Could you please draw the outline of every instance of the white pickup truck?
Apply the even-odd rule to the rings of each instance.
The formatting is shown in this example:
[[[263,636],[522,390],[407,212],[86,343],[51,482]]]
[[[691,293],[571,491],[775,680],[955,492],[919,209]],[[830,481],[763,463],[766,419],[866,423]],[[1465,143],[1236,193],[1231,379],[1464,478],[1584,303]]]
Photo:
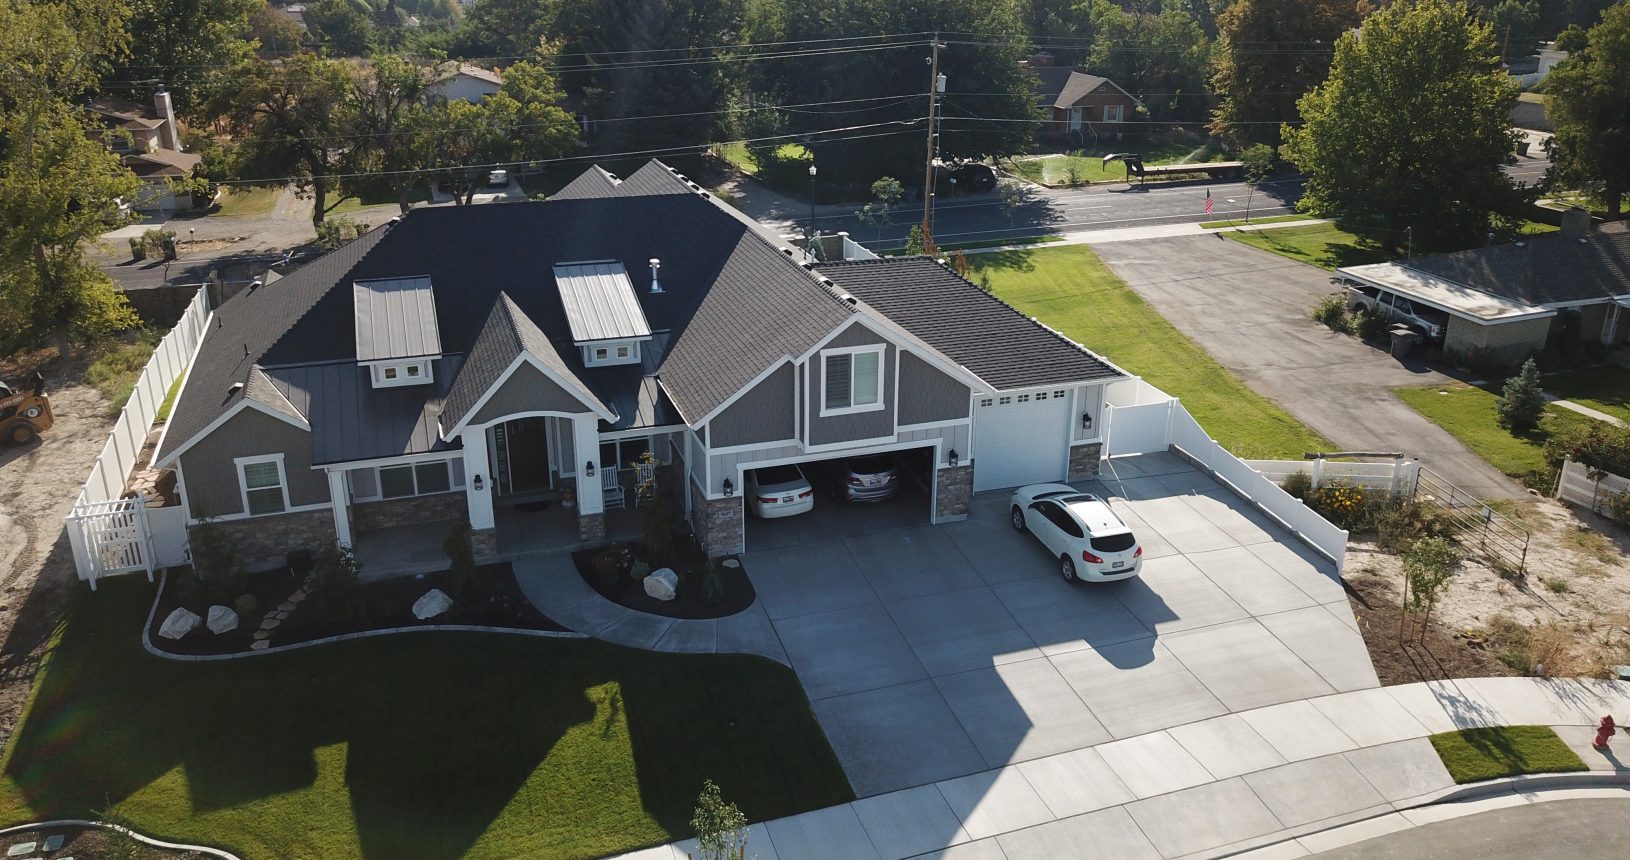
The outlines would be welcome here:
[[[1449,315],[1443,311],[1419,305],[1402,296],[1380,288],[1341,279],[1336,280],[1345,288],[1347,305],[1350,310],[1366,308],[1379,312],[1385,319],[1406,324],[1432,341],[1439,342],[1443,339]]]

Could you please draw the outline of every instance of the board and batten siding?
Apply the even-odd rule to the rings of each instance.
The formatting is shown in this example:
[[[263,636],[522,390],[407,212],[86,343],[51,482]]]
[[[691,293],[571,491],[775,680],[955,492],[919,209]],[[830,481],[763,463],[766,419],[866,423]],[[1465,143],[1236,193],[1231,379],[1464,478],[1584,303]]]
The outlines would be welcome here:
[[[959,456],[966,462],[971,448],[971,424],[965,423],[939,427],[920,429],[903,429],[898,433],[897,443],[921,443],[928,446],[938,440],[943,440],[941,460],[952,450],[959,452]]]
[[[1076,403],[1077,411],[1071,418],[1073,427],[1072,442],[1084,442],[1101,438],[1104,426],[1103,417],[1104,384],[1082,386],[1078,389]],[[1082,428],[1080,417],[1082,411],[1092,416],[1093,426],[1090,430]]]
[[[801,445],[787,445],[710,455],[709,493],[715,495],[722,493],[723,479],[730,478],[736,486],[736,493],[744,492],[745,480],[737,477],[738,467],[746,466],[750,468],[752,463],[803,457],[806,453]]]
[[[902,352],[899,357],[899,425],[931,423],[969,418],[971,392],[968,386],[937,369],[912,353]]]
[[[591,411],[580,400],[529,363],[522,362],[515,370],[469,420],[469,424],[479,426],[511,415],[534,412],[554,412],[570,414],[579,414]]]
[[[819,446],[894,436],[894,420],[895,362],[896,346],[861,324],[853,324],[808,359],[807,407],[809,411],[809,446]],[[835,348],[880,345],[887,347],[882,356],[882,370],[883,382],[881,396],[884,409],[823,417],[820,413],[825,389],[823,351]]]
[[[330,500],[326,473],[312,470],[310,436],[307,431],[252,408],[240,412],[182,454],[179,460],[192,519],[244,514],[241,483],[235,461],[239,458],[283,454],[289,504],[294,507],[326,503]]]
[[[794,402],[795,396],[795,368],[788,362],[778,368],[711,420],[711,447],[720,448],[796,439]]]

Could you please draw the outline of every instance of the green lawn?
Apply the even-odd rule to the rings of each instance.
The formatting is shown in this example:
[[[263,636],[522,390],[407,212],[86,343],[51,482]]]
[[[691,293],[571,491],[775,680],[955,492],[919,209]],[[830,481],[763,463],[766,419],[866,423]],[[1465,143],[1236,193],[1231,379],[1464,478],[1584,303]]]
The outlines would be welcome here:
[[[1014,158],[1011,163],[1014,171],[1033,182],[1046,185],[1067,185],[1073,181],[1079,183],[1125,181],[1128,174],[1124,162],[1103,163],[1102,157],[1105,153],[1127,151],[1123,148],[1079,150],[1063,156]],[[1206,162],[1226,160],[1225,155],[1214,147],[1187,142],[1161,142],[1142,146],[1138,149],[1145,163],[1150,165]]]
[[[1035,317],[1183,401],[1188,410],[1213,437],[1238,456],[1263,459],[1284,458],[1299,459],[1304,451],[1329,450],[1330,443],[1267,399],[1254,392],[1179,331],[1112,273],[1087,246],[997,252],[969,256],[975,280],[988,279],[991,290],[1023,313]]]
[[[749,174],[757,174],[760,170],[760,166],[755,156],[744,143],[734,142],[715,145],[712,150],[721,158]],[[811,157],[809,151],[802,144],[788,143],[780,146],[776,151],[776,155],[783,160],[804,162]]]
[[[1009,239],[999,239],[947,244],[938,246],[942,252],[957,251],[957,250],[968,251],[1017,245],[1036,245],[1056,243],[1064,241],[1065,237],[1059,236],[1040,236]]]
[[[1620,366],[1604,366],[1544,376],[1542,381],[1546,392],[1613,416],[1630,424],[1630,370]]]
[[[221,217],[236,217],[263,216],[269,214],[275,206],[282,189],[278,187],[246,186],[241,189],[228,188],[223,191],[219,199],[219,208],[213,215]]]
[[[1589,770],[1582,760],[1548,726],[1512,726],[1458,730],[1432,735],[1429,739],[1458,785],[1523,774],[1573,772]]]
[[[1211,229],[1287,222],[1308,220],[1315,216],[1300,214],[1284,214],[1264,217],[1255,217],[1249,220],[1231,220],[1203,222],[1198,225],[1204,229]]]
[[[225,847],[246,858],[591,858],[687,836],[690,813],[704,778],[710,778],[755,821],[848,801],[852,793],[791,669],[755,657],[645,653],[600,642],[482,634],[415,634],[352,641],[285,654],[219,663],[185,663],[152,658],[137,643],[153,588],[136,577],[120,577],[79,595],[54,637],[30,703],[0,765],[0,824],[91,815],[113,803],[132,825],[151,835]]]
[[[1544,442],[1552,434],[1565,427],[1586,425],[1593,419],[1549,405],[1539,430],[1531,436],[1515,436],[1498,425],[1496,417],[1497,393],[1458,382],[1447,386],[1410,387],[1395,389],[1395,393],[1408,405],[1458,438],[1477,454],[1504,473],[1516,478],[1532,480],[1547,472],[1543,451]]]
[[[1265,231],[1235,231],[1221,234],[1227,239],[1249,245],[1301,262],[1327,269],[1386,261],[1390,256],[1374,241],[1342,229],[1332,222],[1317,225],[1277,228]]]
[[[394,194],[376,196],[366,195],[362,198],[347,196],[330,196],[326,202],[325,217],[345,216],[365,209],[382,206],[397,206],[398,202]],[[414,187],[410,194],[409,204],[420,204],[429,201],[428,188],[422,184]]]
[[[97,389],[108,401],[108,415],[117,415],[131,396],[134,387],[161,338],[158,332],[145,328],[112,337],[99,348],[97,357],[85,368],[84,381]]]

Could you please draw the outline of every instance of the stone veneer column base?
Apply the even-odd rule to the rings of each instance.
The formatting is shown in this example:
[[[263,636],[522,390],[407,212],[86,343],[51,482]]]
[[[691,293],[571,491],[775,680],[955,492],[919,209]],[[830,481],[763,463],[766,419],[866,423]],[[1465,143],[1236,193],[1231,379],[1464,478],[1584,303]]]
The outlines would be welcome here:
[[[1101,458],[1103,446],[1100,442],[1071,446],[1068,471],[1068,480],[1074,481],[1096,477],[1100,472]]]
[[[472,530],[471,539],[474,556],[478,559],[492,557],[498,555],[498,542],[495,528]]]
[[[738,496],[705,501],[699,509],[703,522],[702,539],[710,558],[742,552],[744,545],[743,500]]]
[[[935,521],[941,521],[965,519],[969,512],[972,494],[973,464],[966,464],[957,466],[938,469],[936,473],[936,500]]]
[[[580,540],[587,542],[592,542],[604,540],[606,536],[605,516],[603,513],[585,514],[579,513],[578,518]]]
[[[285,555],[296,550],[309,550],[315,558],[324,547],[337,539],[333,510],[323,509],[218,521],[202,526],[188,526],[189,542],[200,528],[218,528],[233,536],[238,544],[243,562],[251,570],[268,570],[283,566],[286,562]]]

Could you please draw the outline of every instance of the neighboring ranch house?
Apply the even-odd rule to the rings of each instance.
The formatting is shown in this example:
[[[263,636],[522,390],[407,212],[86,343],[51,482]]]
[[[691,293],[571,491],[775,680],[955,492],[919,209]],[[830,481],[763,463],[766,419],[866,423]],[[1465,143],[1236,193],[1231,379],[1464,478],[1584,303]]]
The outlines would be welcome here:
[[[1066,143],[1092,145],[1107,140],[1116,140],[1129,131],[1136,131],[1136,115],[1143,107],[1141,101],[1107,78],[1064,67],[1041,66],[1033,69],[1040,81],[1036,89],[1037,103],[1046,116],[1037,135],[1043,139]]]
[[[431,83],[425,91],[432,100],[444,102],[459,100],[477,104],[499,92],[502,84],[502,75],[497,69],[491,70],[460,62],[456,68],[452,68]]]
[[[654,160],[623,181],[592,168],[547,202],[417,209],[275,282],[240,292],[216,310],[159,444],[154,464],[173,470],[193,527],[208,517],[235,531],[255,563],[274,564],[288,551],[336,540],[359,547],[431,534],[437,548],[449,522],[468,516],[482,557],[521,552],[546,531],[573,545],[605,538],[608,501],[633,503],[636,460],[651,451],[662,488],[711,555],[744,551],[754,540],[743,506],[747,470],[764,465],[823,461],[861,453],[900,452],[925,489],[924,524],[963,519],[974,491],[1096,475],[1102,450],[1104,387],[1127,374],[925,257],[811,264],[796,250],[666,166]]]
[[[1340,268],[1336,273],[1337,280],[1382,290],[1416,308],[1429,308],[1447,316],[1443,349],[1450,357],[1515,364],[1544,349],[1552,336],[1563,337],[1571,330],[1578,339],[1617,348],[1630,339],[1630,230],[1625,222],[1611,222],[1594,231],[1584,209],[1566,212],[1560,232],[1524,237],[1523,241],[1385,263]]]
[[[190,178],[201,162],[201,156],[182,151],[181,128],[174,114],[170,93],[161,90],[155,94],[153,104],[147,106],[116,97],[104,96],[92,100],[88,106],[104,128],[100,138],[144,184],[131,204],[133,208],[142,211],[172,212],[189,210],[194,207],[193,195],[185,194],[178,196],[171,193],[168,180]]]

